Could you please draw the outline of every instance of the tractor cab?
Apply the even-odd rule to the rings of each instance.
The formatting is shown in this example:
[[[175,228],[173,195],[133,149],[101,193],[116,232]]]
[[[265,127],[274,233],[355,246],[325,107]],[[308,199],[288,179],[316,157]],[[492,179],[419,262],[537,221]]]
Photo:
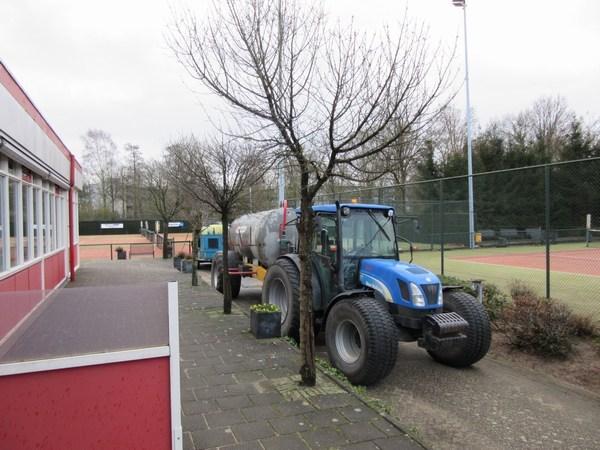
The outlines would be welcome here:
[[[359,268],[362,260],[369,258],[398,260],[398,250],[393,221],[394,209],[387,206],[351,203],[339,205],[317,205],[312,208],[315,214],[315,235],[313,239],[313,261],[315,267],[321,276],[321,280],[326,279],[327,288],[323,294],[330,298],[336,294],[341,292],[360,288]]]

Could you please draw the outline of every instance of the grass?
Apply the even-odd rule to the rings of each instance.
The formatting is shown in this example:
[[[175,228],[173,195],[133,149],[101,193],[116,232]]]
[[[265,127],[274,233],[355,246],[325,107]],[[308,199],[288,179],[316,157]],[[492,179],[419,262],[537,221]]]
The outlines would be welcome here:
[[[525,282],[533,288],[538,295],[545,295],[545,270],[480,263],[472,261],[458,260],[453,258],[468,256],[482,256],[544,252],[544,246],[518,246],[502,248],[485,248],[473,250],[454,250],[445,252],[445,275],[452,276],[466,280],[480,279],[496,285],[505,292],[509,292],[510,285],[517,280]],[[565,303],[577,313],[591,316],[600,322],[600,276],[552,271],[550,288],[552,297]],[[421,251],[414,253],[414,262],[436,273],[440,273],[440,251]],[[558,244],[551,247],[552,252],[563,250],[579,250],[585,248],[580,242],[570,244]],[[407,257],[404,253],[403,260]]]

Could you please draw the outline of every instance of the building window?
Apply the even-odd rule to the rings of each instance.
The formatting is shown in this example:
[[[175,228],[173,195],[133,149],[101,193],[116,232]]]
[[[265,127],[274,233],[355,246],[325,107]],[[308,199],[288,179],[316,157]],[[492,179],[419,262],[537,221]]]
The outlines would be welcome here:
[[[5,208],[1,205],[5,205],[5,185],[6,177],[0,175],[0,272],[1,272],[7,269],[5,262],[6,258],[5,256],[5,252],[7,248],[5,240],[6,238],[4,230],[5,230]]]
[[[34,188],[33,191],[33,247],[34,251],[33,253],[34,257],[40,257],[43,253],[42,249],[43,249],[41,230],[42,216],[41,208],[42,198],[41,192],[39,188]]]
[[[10,267],[14,267],[19,264],[18,247],[19,240],[18,211],[20,207],[19,202],[19,197],[20,182],[9,178],[9,223],[8,225],[10,241],[10,259],[9,261]]]
[[[49,196],[48,192],[44,191],[42,195],[43,195],[42,213],[42,230],[41,228],[43,246],[42,244],[42,253],[49,252],[50,250],[50,241],[48,233],[48,226],[50,214],[49,209]]]
[[[30,260],[32,255],[30,246],[32,245],[31,233],[32,207],[32,188],[28,185],[23,185],[22,214],[23,246],[23,261],[27,261]]]

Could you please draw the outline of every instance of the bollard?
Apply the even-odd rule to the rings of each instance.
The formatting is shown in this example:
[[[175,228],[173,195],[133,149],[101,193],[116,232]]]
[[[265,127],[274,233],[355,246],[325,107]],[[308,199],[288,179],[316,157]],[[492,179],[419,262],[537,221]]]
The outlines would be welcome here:
[[[476,297],[479,302],[479,303],[483,303],[483,284],[484,280],[476,279],[475,280],[471,280],[473,291],[474,289],[476,293]]]

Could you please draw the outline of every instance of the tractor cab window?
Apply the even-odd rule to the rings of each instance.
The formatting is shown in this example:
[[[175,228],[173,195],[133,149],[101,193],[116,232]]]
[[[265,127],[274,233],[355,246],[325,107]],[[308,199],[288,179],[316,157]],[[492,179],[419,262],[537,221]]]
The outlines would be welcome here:
[[[345,257],[352,258],[368,257],[389,258],[396,258],[395,236],[392,218],[387,216],[387,210],[351,209],[350,215],[342,217],[342,232],[343,252]]]

